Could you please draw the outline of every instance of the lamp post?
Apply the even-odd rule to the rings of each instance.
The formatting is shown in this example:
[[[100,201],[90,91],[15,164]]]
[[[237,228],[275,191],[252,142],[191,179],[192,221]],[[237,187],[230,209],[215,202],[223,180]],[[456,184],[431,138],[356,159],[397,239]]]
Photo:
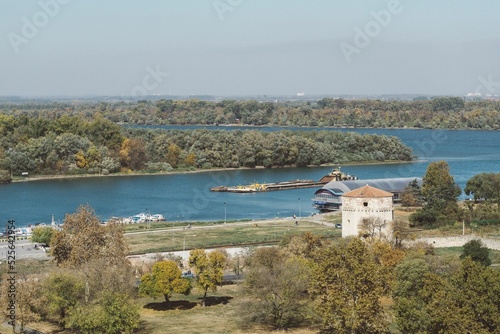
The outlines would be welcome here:
[[[184,236],[183,245],[183,251],[185,251],[186,247],[186,237],[187,235]],[[191,235],[192,237],[196,237],[196,235]]]
[[[277,217],[274,224],[274,240],[276,240],[276,231],[277,221],[279,218],[279,212],[277,212]]]
[[[227,213],[226,202],[224,202],[224,224],[226,224],[227,220]]]
[[[301,205],[300,198],[298,198],[299,213],[299,221],[301,217]]]

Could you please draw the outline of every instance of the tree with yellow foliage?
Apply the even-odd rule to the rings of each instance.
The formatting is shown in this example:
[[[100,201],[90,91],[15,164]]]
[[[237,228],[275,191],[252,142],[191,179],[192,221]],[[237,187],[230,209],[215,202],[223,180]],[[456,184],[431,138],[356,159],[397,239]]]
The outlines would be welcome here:
[[[217,285],[221,283],[223,278],[223,270],[226,264],[226,257],[222,251],[215,250],[208,253],[204,250],[200,249],[195,249],[190,252],[189,263],[194,269],[196,276],[196,284],[204,293],[202,303],[203,308],[206,304],[206,297],[209,290],[213,292],[217,291]]]

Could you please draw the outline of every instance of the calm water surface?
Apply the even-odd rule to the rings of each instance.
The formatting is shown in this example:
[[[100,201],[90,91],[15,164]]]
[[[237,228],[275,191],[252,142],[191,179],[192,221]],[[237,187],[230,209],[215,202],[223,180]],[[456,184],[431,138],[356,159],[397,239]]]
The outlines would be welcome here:
[[[235,185],[255,182],[273,182],[297,179],[319,179],[330,171],[332,167],[294,168],[245,170],[169,175],[81,178],[68,180],[46,180],[0,185],[0,219],[4,222],[14,218],[19,226],[44,222],[49,224],[52,213],[57,220],[63,221],[65,213],[72,213],[82,204],[89,204],[104,221],[113,216],[127,217],[147,210],[165,215],[169,221],[181,221],[224,220],[225,213],[228,220],[249,218],[254,219],[290,216],[294,214],[305,216],[314,212],[311,200],[316,188],[248,194],[212,193],[208,188],[219,185]],[[341,129],[341,131],[352,131],[397,136],[406,144],[412,147],[419,160],[413,163],[380,165],[343,166],[343,171],[356,175],[361,179],[396,177],[423,177],[429,162],[441,160],[447,161],[456,182],[463,188],[467,180],[481,172],[500,172],[500,132],[486,131],[458,131],[397,129]],[[277,128],[257,128],[264,131],[275,131]],[[291,128],[295,130],[312,131],[308,128]],[[234,129],[230,127],[218,127],[213,129]]]

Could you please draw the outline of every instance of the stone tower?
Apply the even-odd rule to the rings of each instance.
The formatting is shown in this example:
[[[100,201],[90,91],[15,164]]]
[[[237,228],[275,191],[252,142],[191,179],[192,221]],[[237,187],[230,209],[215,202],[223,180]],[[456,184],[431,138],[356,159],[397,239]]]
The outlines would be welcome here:
[[[393,220],[393,194],[389,192],[366,185],[346,193],[342,197],[342,237],[354,236],[358,236],[361,230],[361,223],[365,220],[372,222],[370,226],[373,230],[372,232],[381,235],[390,236],[391,223]]]

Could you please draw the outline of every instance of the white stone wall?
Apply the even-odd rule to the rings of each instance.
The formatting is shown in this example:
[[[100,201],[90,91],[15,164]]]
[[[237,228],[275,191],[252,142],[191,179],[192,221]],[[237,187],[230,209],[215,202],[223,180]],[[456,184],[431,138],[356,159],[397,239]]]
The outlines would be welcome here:
[[[393,219],[393,204],[392,197],[364,198],[342,197],[342,237],[354,236],[358,236],[359,230],[359,225],[363,219],[379,219],[386,222],[386,225],[383,232],[386,236],[390,234],[390,223]]]
[[[484,238],[480,236],[474,235],[461,235],[463,236],[445,237],[440,237],[420,238],[415,240],[415,242],[425,242],[431,245],[436,248],[457,247],[461,247],[466,243],[472,240],[477,239],[481,240],[486,247],[490,249],[500,250],[500,239]]]

